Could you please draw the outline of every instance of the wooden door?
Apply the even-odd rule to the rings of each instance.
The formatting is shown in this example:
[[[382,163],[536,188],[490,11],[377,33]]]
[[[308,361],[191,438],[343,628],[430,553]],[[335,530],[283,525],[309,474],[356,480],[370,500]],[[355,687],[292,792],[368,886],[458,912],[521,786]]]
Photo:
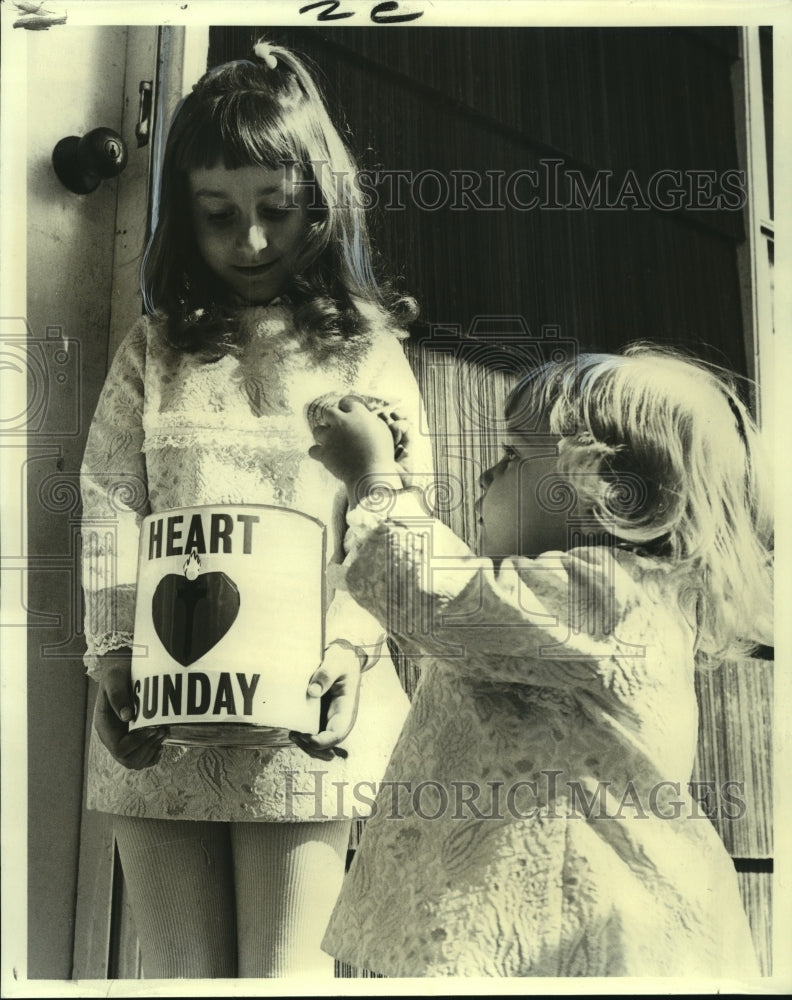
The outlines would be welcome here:
[[[13,753],[15,774],[27,763],[27,801],[11,811],[25,840],[27,906],[13,931],[26,935],[25,964],[17,970],[31,979],[67,979],[90,972],[83,960],[81,904],[92,881],[88,868],[93,859],[91,820],[81,809],[86,710],[91,688],[85,675],[80,574],[79,471],[87,430],[107,368],[112,322],[131,321],[133,311],[122,303],[112,265],[128,258],[130,249],[116,244],[118,199],[126,184],[138,187],[147,170],[148,148],[136,145],[137,79],[151,79],[156,65],[156,29],[137,29],[123,25],[55,24],[45,31],[15,31],[4,35],[4,55],[20,56],[19,75],[3,79],[15,96],[13,113],[25,122],[22,138],[3,153],[23,160],[19,175],[28,182],[20,204],[6,202],[3,224],[13,226],[17,208],[26,224],[14,253],[26,245],[26,301],[19,306],[13,330],[3,329],[27,376],[27,410],[3,430],[23,460],[6,483],[20,514],[13,540],[4,532],[4,582],[18,581],[4,589],[4,604],[21,602],[19,625],[26,625],[27,659],[15,659],[7,676],[27,721],[27,744]],[[61,138],[80,136],[100,125],[118,131],[130,149],[127,170],[88,194],[76,194],[61,183],[53,168],[52,153]],[[135,92],[125,101],[125,90],[135,62]],[[145,227],[145,185],[141,215]]]
[[[207,30],[199,27],[190,29],[149,26],[130,29],[125,56],[124,110],[123,127],[125,137],[147,153],[120,177],[115,222],[115,238],[110,320],[107,332],[105,372],[123,337],[142,312],[139,283],[141,258],[151,227],[155,168],[161,157],[167,124],[175,107],[185,91],[206,68]],[[72,978],[132,979],[141,977],[139,946],[112,834],[111,816],[83,809],[80,833],[80,857],[74,943],[74,965]],[[85,726],[85,754],[91,729],[95,685],[90,684]]]

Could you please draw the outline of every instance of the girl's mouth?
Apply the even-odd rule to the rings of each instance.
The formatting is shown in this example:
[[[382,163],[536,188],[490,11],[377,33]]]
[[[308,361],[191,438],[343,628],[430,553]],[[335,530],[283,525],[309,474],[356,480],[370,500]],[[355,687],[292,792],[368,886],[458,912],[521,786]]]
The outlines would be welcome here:
[[[266,273],[274,267],[278,263],[278,259],[267,263],[254,265],[233,265],[234,270],[247,277],[255,277]]]

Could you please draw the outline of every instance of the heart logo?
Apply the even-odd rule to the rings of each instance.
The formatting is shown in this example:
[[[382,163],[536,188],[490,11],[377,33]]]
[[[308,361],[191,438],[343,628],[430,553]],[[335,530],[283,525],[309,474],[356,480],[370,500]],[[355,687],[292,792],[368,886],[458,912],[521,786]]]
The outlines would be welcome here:
[[[206,572],[191,580],[180,574],[168,574],[159,581],[152,598],[152,620],[157,635],[170,656],[183,666],[189,666],[206,654],[228,633],[239,613],[240,595],[236,585],[224,572]]]

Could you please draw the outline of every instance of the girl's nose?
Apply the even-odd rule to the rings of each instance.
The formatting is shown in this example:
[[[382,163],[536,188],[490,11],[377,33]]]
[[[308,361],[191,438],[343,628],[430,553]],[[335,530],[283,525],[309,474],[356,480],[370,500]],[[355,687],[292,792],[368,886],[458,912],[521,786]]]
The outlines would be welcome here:
[[[268,245],[267,235],[264,227],[259,223],[249,225],[244,232],[242,239],[244,244],[254,252],[257,253],[265,249]]]

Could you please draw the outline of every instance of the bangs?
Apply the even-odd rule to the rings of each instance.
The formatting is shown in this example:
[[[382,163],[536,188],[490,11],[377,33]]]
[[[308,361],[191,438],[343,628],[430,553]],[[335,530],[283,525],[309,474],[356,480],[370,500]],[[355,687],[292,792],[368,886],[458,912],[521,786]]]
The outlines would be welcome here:
[[[251,166],[261,166],[271,170],[277,169],[285,162],[304,162],[307,158],[304,144],[285,120],[281,107],[266,92],[249,90],[238,93],[228,94],[199,109],[187,128],[177,166],[184,171],[199,168],[209,169],[220,165],[230,170]]]
[[[553,433],[569,436],[579,433],[581,429],[590,429],[590,421],[596,422],[596,408],[591,406],[596,391],[601,396],[606,396],[615,379],[617,370],[625,367],[625,359],[616,355],[591,353],[582,355],[564,362],[547,362],[528,373],[514,387],[507,398],[505,412],[510,425],[525,432],[535,432],[544,425]]]
[[[505,416],[510,427],[522,433],[537,432],[546,421],[551,387],[553,376],[557,377],[558,369],[556,365],[546,364],[531,371],[517,382],[508,395],[505,404]]]

